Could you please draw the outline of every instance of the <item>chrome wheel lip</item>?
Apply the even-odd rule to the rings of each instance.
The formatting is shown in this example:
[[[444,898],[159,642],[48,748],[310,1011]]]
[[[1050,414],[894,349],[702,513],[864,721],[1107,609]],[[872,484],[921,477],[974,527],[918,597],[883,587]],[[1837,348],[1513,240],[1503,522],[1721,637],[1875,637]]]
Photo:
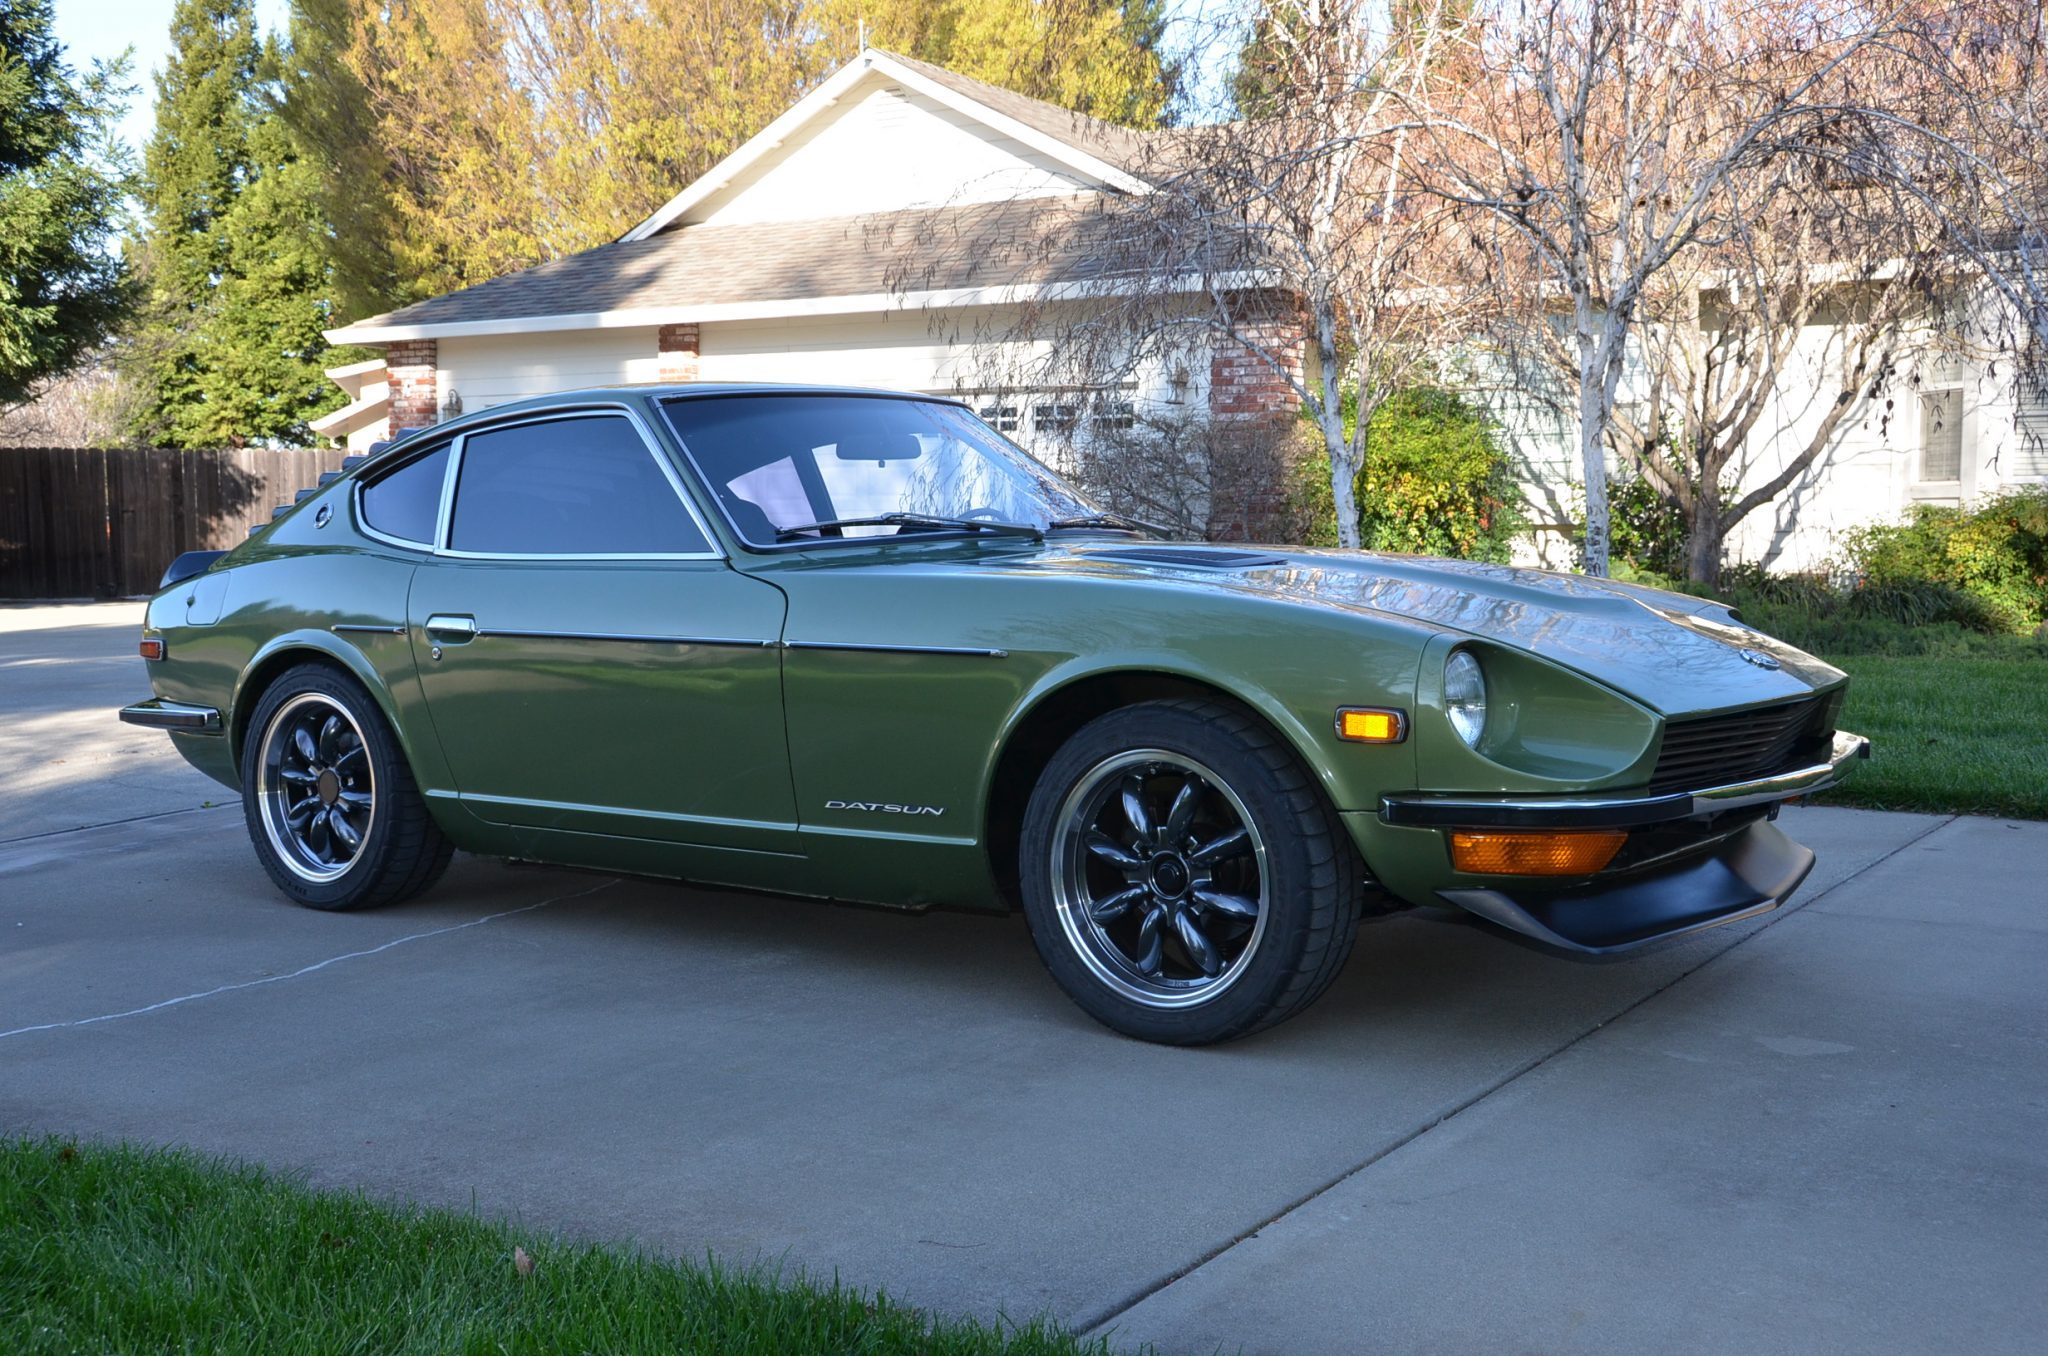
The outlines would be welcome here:
[[[1054,908],[1067,943],[1095,979],[1117,995],[1151,1010],[1185,1011],[1216,1001],[1242,978],[1257,953],[1270,917],[1267,848],[1243,801],[1222,777],[1194,757],[1158,747],[1129,750],[1101,760],[1081,776],[1059,804],[1049,860]],[[1216,976],[1181,980],[1150,977],[1139,971],[1129,956],[1090,915],[1092,897],[1085,878],[1088,842],[1103,807],[1115,799],[1126,774],[1150,766],[1198,777],[1226,801],[1248,839],[1258,878],[1257,915],[1241,949]]]
[[[259,817],[275,857],[296,876],[312,884],[330,884],[344,877],[365,859],[365,850],[378,826],[379,810],[374,767],[363,732],[354,714],[338,700],[320,692],[306,692],[289,699],[273,716],[263,732],[256,767],[255,792]],[[367,816],[358,831],[358,845],[343,861],[325,862],[307,839],[310,828],[298,830],[289,823],[293,792],[282,774],[287,742],[313,709],[339,719],[362,753],[361,777],[349,779],[364,787],[368,798]],[[331,768],[323,768],[322,785],[332,777],[339,792],[340,781]],[[323,810],[332,804],[323,798]]]

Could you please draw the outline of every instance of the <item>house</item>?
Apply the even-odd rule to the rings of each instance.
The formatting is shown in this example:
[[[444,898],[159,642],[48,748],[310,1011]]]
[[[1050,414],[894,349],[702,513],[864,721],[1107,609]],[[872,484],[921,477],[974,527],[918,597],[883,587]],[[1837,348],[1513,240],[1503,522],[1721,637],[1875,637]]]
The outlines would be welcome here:
[[[1145,160],[1146,136],[881,50],[868,49],[618,241],[328,332],[333,343],[383,348],[384,360],[332,370],[352,400],[314,427],[356,449],[401,429],[537,394],[590,385],[662,381],[788,381],[877,386],[969,397],[996,426],[1028,443],[1071,429],[1085,402],[1100,418],[1127,419],[1136,402],[1284,418],[1296,403],[1278,374],[1226,351],[1158,365],[1115,392],[1031,388],[1032,357],[1045,346],[1025,321],[1085,266],[1091,231],[1103,230],[1102,197],[1148,191],[1131,169]]]
[[[351,400],[314,427],[355,447],[468,410],[578,386],[659,381],[792,381],[877,386],[965,397],[1004,433],[1055,454],[1085,416],[1115,425],[1143,413],[1285,423],[1299,404],[1284,378],[1228,340],[1148,365],[1114,391],[1045,385],[1040,362],[1061,313],[1118,284],[1089,268],[1092,233],[1114,228],[1105,204],[1150,190],[1151,138],[894,54],[869,48],[618,241],[328,332],[333,343],[382,348],[384,359],[331,370]],[[1781,568],[1807,568],[1830,559],[1839,533],[1923,502],[1959,502],[2010,484],[2048,483],[2048,400],[2017,398],[1987,360],[1928,359],[1842,427],[1828,453],[1776,502],[1737,529],[1732,554]],[[1528,554],[1542,563],[1566,564],[1578,469],[1571,429],[1527,400],[1500,408],[1538,523]],[[1749,484],[1771,477],[1820,412],[1795,371],[1757,437],[1744,477]],[[1832,338],[1817,326],[1800,351],[1818,373]]]

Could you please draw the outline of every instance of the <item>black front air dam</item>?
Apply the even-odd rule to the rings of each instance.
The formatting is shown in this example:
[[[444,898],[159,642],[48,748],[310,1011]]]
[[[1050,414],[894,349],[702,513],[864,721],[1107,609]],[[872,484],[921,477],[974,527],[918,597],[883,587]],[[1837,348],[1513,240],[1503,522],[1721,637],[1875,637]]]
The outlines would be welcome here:
[[[1510,894],[1498,889],[1453,889],[1439,892],[1443,899],[1544,949],[1582,959],[1609,959],[1699,930],[1757,916],[1778,906],[1801,884],[1814,865],[1815,855],[1768,822],[1759,822],[1720,843],[1711,853],[1670,868],[1552,893],[1533,888]]]

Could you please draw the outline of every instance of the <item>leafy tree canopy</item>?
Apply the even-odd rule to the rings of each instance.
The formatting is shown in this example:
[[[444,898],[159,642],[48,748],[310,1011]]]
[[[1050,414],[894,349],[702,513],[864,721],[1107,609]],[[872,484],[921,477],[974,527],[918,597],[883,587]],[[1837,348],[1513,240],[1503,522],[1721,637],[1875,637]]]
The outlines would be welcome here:
[[[113,132],[125,92],[126,59],[96,66],[82,77],[65,63],[53,34],[52,0],[11,0],[0,7],[0,408],[20,404],[104,342],[126,313],[131,296],[125,269],[110,247],[131,171]]]
[[[862,22],[870,42],[1096,116],[1141,127],[1161,121],[1178,75],[1160,53],[1161,0],[776,0],[641,0],[637,4],[594,6],[583,0],[295,0],[284,110],[323,170],[323,208],[333,225],[344,313],[351,316],[454,289],[614,239],[751,136],[855,53]]]
[[[125,366],[138,394],[134,436],[169,446],[206,447],[266,441],[309,442],[308,422],[343,398],[321,370],[331,356],[320,331],[333,323],[330,232],[321,208],[321,176],[277,107],[283,57],[275,45],[258,39],[251,0],[179,0],[172,22],[172,55],[157,82],[156,127],[145,152],[142,198],[145,226],[132,248],[148,290],[143,318],[128,342]]]

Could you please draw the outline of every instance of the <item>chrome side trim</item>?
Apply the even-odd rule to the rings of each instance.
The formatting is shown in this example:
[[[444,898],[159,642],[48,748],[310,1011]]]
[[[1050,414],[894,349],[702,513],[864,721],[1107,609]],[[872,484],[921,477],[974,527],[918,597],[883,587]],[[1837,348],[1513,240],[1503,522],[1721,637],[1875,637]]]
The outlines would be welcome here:
[[[1008,650],[987,648],[907,645],[843,642],[803,641],[785,641],[784,648],[799,650],[922,655],[942,655],[993,658],[1008,658]]]
[[[122,722],[145,727],[219,736],[223,728],[221,714],[217,709],[155,698],[122,708],[118,715]]]
[[[608,642],[732,648],[775,648],[781,643],[775,639],[751,639],[724,637],[709,637],[514,629],[493,628],[479,629],[477,637]]]
[[[1819,791],[1836,784],[1848,762],[1869,756],[1869,740],[1851,732],[1836,732],[1828,760],[1764,778],[1712,788],[1644,797],[1499,797],[1383,796],[1379,817],[1388,824],[1419,827],[1630,828],[1702,816],[1785,800]]]
[[[362,634],[401,635],[407,634],[407,626],[359,624],[334,624],[329,628],[332,632],[345,634],[354,633]]]

